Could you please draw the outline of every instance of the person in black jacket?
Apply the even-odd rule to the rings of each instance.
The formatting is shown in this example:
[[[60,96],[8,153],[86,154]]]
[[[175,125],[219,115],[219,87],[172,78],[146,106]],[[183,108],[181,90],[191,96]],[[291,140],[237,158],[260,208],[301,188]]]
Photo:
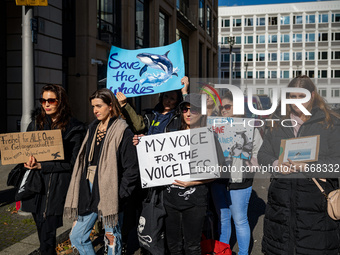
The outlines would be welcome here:
[[[33,121],[28,126],[27,131],[48,130],[61,129],[63,142],[64,154],[64,160],[42,162],[38,162],[34,156],[31,156],[25,166],[26,168],[33,169],[41,176],[42,186],[42,191],[29,198],[22,201],[22,210],[28,212],[32,212],[37,227],[40,244],[40,250],[41,254],[56,254],[55,250],[56,246],[56,229],[62,225],[62,219],[63,209],[67,191],[71,177],[72,169],[85,133],[85,128],[83,124],[71,116],[70,108],[65,90],[60,85],[47,85],[42,88],[40,101],[41,105],[40,111]]]
[[[273,254],[305,254],[314,255],[318,254],[337,255],[340,247],[340,240],[339,223],[331,219],[327,213],[327,201],[310,177],[319,178],[319,182],[327,193],[338,187],[338,180],[339,174],[334,170],[340,163],[340,122],[339,115],[329,109],[323,98],[318,94],[317,89],[309,77],[305,76],[295,77],[287,86],[307,89],[311,94],[311,99],[302,105],[313,115],[307,116],[295,105],[288,105],[286,109],[286,116],[281,117],[273,116],[272,119],[287,119],[286,127],[279,124],[272,128],[265,136],[263,144],[258,153],[258,160],[260,165],[274,167],[273,176],[268,192],[268,199],[264,222],[264,234],[262,244],[262,250],[266,255]],[[281,140],[297,137],[315,136],[320,134],[320,143],[318,159],[316,162],[291,162],[278,165]],[[289,93],[288,97],[296,99],[305,97],[305,93]],[[310,171],[322,167],[324,171]]]
[[[136,186],[139,179],[139,172],[136,148],[132,143],[133,134],[125,120],[120,118],[120,108],[117,100],[114,95],[109,89],[103,88],[95,92],[90,99],[96,119],[89,126],[86,136],[82,145],[76,162],[74,168],[65,204],[65,217],[76,219],[73,226],[70,236],[71,244],[77,248],[80,254],[85,255],[95,254],[90,238],[91,231],[97,219],[103,222],[103,227],[105,227],[105,242],[108,248],[108,254],[121,254],[122,249],[121,236],[122,212],[126,203]]]

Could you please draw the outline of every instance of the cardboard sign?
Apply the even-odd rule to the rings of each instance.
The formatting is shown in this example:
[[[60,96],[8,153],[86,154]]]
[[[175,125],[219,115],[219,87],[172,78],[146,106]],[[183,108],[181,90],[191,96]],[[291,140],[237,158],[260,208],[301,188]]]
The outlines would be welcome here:
[[[133,97],[153,94],[180,89],[184,86],[181,85],[181,79],[184,75],[184,61],[182,45],[180,40],[172,44],[166,46],[153,48],[146,48],[135,50],[127,50],[112,46],[111,49],[108,61],[107,72],[107,88],[111,90],[114,94],[121,91],[127,97]]]
[[[64,158],[63,142],[62,139],[61,130],[46,130],[44,131],[24,132],[14,133],[0,134],[0,141],[1,157],[2,165],[23,163],[27,162],[31,155],[35,157],[39,162],[45,161],[58,160],[63,160]]]
[[[310,136],[294,138],[281,140],[279,160],[277,164],[281,164],[288,161],[289,158],[291,161],[300,162],[313,162],[318,160],[319,149],[320,139],[320,135],[316,135],[314,136]]]
[[[225,157],[241,158],[242,159],[250,160],[252,155],[253,142],[254,128],[254,119],[248,118],[242,118],[220,117],[208,117],[207,122],[207,126],[212,128],[216,132]]]
[[[202,180],[215,178],[219,178],[218,163],[216,150],[213,132],[205,127],[196,129],[145,136],[141,137],[139,144],[137,145],[137,149],[142,188],[146,188],[171,184],[176,180],[185,181]]]

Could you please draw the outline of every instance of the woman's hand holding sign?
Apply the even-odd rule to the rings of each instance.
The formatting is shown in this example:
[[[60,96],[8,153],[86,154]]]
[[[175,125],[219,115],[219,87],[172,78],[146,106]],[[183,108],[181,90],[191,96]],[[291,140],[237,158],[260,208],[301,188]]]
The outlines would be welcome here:
[[[28,161],[25,163],[24,164],[25,168],[32,169],[41,169],[41,164],[37,162],[36,158],[34,156],[30,156]]]

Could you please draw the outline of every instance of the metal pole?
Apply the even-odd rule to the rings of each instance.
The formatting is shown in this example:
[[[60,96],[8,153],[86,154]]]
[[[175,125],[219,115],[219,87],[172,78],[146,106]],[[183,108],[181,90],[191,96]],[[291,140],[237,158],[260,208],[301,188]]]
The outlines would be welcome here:
[[[232,46],[230,43],[229,47],[230,51],[229,62],[229,84],[232,85],[232,74],[233,76],[232,69],[232,64],[233,66],[232,57]]]
[[[34,74],[33,51],[33,47],[31,27],[31,20],[33,16],[33,11],[32,7],[26,6],[22,6],[22,109],[21,128],[21,132],[25,132],[31,120],[31,112],[34,108]]]

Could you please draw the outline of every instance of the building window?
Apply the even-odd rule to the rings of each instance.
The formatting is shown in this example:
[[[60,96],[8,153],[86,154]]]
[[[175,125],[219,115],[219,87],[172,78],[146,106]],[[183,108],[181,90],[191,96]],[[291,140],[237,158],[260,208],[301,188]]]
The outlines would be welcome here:
[[[205,15],[204,8],[205,7],[204,0],[199,0],[199,24],[203,29],[204,27],[205,18],[204,15]]]
[[[277,53],[268,53],[268,60],[271,61],[277,61]]]
[[[268,17],[268,25],[277,25],[277,17]]]
[[[253,36],[246,36],[244,37],[245,43],[246,44],[253,44]]]
[[[328,14],[320,14],[319,17],[319,23],[328,23]]]
[[[160,46],[164,46],[169,44],[169,20],[168,16],[161,12],[159,12],[159,44]]]
[[[298,42],[302,42],[302,34],[293,34],[293,42],[297,43]]]
[[[336,14],[332,14],[332,22],[340,22],[340,13],[334,13]]]
[[[259,79],[264,79],[265,77],[265,71],[256,71],[256,78]]]
[[[277,71],[269,71],[268,74],[268,78],[275,79],[277,78]]]
[[[248,53],[244,55],[244,60],[245,62],[249,62],[253,61],[253,54],[252,53]]]
[[[148,9],[148,2],[144,0],[136,0],[136,30],[135,34],[136,38],[136,48],[144,48],[149,46],[149,27],[148,16],[149,18]]]
[[[257,26],[265,26],[265,18],[263,17],[258,17],[257,20]]]
[[[327,95],[327,89],[325,88],[322,88],[318,89],[318,94],[322,97],[326,97]]]
[[[318,78],[327,78],[327,70],[318,70]]]
[[[265,42],[265,35],[257,35],[256,38],[256,43],[260,44],[264,44]]]
[[[293,77],[297,77],[302,75],[302,71],[300,70],[293,70]]]
[[[328,33],[319,33],[318,41],[328,41]]]
[[[264,89],[262,88],[257,88],[256,91],[257,94],[264,94]]]
[[[236,71],[235,73],[234,71],[234,78],[239,79],[241,78],[241,72],[240,71]]]
[[[232,54],[233,58],[233,62],[241,62],[241,53],[239,53],[233,54],[235,53]]]
[[[306,52],[306,60],[315,60],[315,52]]]
[[[315,42],[315,33],[306,33],[306,42]]]
[[[257,53],[256,56],[256,61],[265,61],[265,53]]]
[[[289,71],[287,70],[281,70],[280,72],[280,76],[281,80],[282,78],[287,79],[289,78]]]
[[[338,32],[334,32],[336,33],[332,33],[332,41],[340,41],[340,33]]]
[[[241,44],[241,36],[236,36],[235,39],[235,44]]]
[[[315,71],[313,70],[310,70],[306,71],[306,72],[308,76],[308,77],[313,78],[315,78]]]
[[[293,60],[302,60],[302,52],[293,52]]]
[[[340,78],[340,70],[331,70],[331,78]]]
[[[328,58],[328,52],[326,51],[322,52],[319,52],[318,55],[318,59],[321,60],[327,60]]]
[[[306,15],[306,23],[309,24],[314,24],[315,22],[315,15]]]
[[[277,35],[268,35],[268,42],[271,43],[277,43]]]
[[[223,72],[222,73],[221,78],[224,79],[229,79],[229,72],[225,71]]]
[[[253,72],[251,71],[246,71],[248,72],[244,72],[244,76],[246,79],[249,78],[253,78]]]
[[[281,43],[289,43],[290,41],[290,35],[288,34],[281,34]]]
[[[211,21],[212,17],[212,13],[211,10],[209,6],[207,6],[207,23],[206,30],[208,35],[211,35],[211,31],[212,19]]]
[[[283,61],[289,61],[289,52],[281,52],[280,56],[280,60]]]
[[[237,19],[233,19],[233,27],[240,27],[242,23],[241,20],[241,18]]]
[[[290,16],[281,16],[280,21],[281,21],[280,24],[283,25],[289,25],[290,23]]]
[[[299,16],[293,16],[293,24],[302,24],[303,22],[303,20],[302,15],[297,15]]]
[[[120,46],[121,42],[121,15],[120,17],[121,9],[121,4],[119,0],[114,0],[110,1],[104,0],[97,0],[97,25],[98,39],[106,42],[113,45]]]
[[[245,22],[244,26],[253,26],[253,18],[245,18]]]
[[[222,20],[222,27],[230,27],[230,20],[229,19],[226,19]]]
[[[331,97],[340,97],[340,89],[338,88],[332,88],[331,93]]]
[[[340,51],[332,51],[331,53],[332,59],[340,59]]]

